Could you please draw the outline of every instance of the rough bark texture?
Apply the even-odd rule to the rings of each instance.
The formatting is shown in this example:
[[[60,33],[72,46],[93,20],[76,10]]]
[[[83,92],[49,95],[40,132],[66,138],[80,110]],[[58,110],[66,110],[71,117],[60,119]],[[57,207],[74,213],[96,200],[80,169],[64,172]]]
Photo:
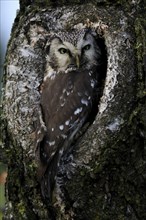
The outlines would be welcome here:
[[[104,89],[99,106],[99,110],[95,122],[78,142],[74,148],[72,161],[63,160],[58,175],[57,182],[61,184],[59,190],[57,187],[54,193],[54,206],[57,213],[57,220],[112,220],[141,220],[146,219],[146,190],[145,186],[146,176],[146,115],[145,111],[146,107],[146,27],[146,14],[145,16],[146,5],[144,1],[130,1],[127,3],[120,1],[110,4],[110,1],[94,1],[94,3],[86,4],[81,1],[68,1],[68,5],[64,6],[67,1],[60,1],[60,7],[50,7],[51,1],[47,1],[42,4],[38,1],[24,1],[20,1],[21,5],[21,9],[15,21],[7,52],[3,85],[3,108],[1,116],[2,134],[4,159],[8,166],[8,176],[6,188],[7,201],[4,220],[17,219],[49,219],[47,209],[41,198],[39,185],[36,179],[36,168],[34,142],[34,134],[40,95],[39,92],[39,86],[43,77],[43,71],[45,63],[45,58],[43,50],[45,37],[51,32],[59,30],[68,30],[72,27],[82,27],[85,25],[91,25],[101,34],[104,39],[107,50],[107,59],[108,63]],[[57,6],[58,1],[53,1]],[[76,6],[75,3],[81,3]]]

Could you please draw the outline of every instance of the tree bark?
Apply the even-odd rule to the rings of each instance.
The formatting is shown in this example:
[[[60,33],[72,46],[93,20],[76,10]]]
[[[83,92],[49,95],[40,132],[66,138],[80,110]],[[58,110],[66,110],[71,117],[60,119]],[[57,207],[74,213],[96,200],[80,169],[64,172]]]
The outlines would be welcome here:
[[[2,140],[1,149],[3,153],[4,162],[8,164],[8,175],[6,187],[6,195],[7,199],[4,220],[29,219],[51,219],[46,206],[42,200],[39,184],[36,177],[37,165],[35,157],[34,136],[40,97],[39,88],[43,78],[45,62],[44,47],[46,38],[51,32],[69,30],[73,27],[78,29],[89,25],[100,34],[105,43],[107,54],[107,68],[102,96],[100,100],[98,113],[94,122],[77,142],[67,161],[63,157],[56,181],[60,187],[55,189],[53,206],[56,213],[56,220],[141,220],[146,219],[146,189],[145,185],[146,177],[146,59],[146,16],[145,12],[146,6],[145,1],[113,1],[95,1],[90,3],[81,1],[59,1],[44,1],[43,5],[40,1],[20,1],[20,11],[16,18],[8,47],[4,69],[1,117],[1,128]]]

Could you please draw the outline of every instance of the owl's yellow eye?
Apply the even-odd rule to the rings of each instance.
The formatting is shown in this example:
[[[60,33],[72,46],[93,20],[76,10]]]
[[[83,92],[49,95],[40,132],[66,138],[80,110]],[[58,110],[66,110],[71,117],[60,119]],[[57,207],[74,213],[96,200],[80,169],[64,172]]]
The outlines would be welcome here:
[[[89,50],[91,46],[92,45],[88,44],[82,48],[84,49],[82,50]]]
[[[59,54],[63,54],[67,53],[67,49],[63,48],[60,48],[58,51],[61,53]]]

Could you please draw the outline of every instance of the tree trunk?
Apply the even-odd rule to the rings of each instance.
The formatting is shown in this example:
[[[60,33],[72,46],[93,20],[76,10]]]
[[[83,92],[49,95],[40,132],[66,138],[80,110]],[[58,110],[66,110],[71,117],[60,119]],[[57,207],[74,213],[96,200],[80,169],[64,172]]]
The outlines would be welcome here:
[[[106,47],[107,55],[107,67],[103,90],[99,105],[98,113],[94,122],[76,143],[71,153],[73,159],[66,161],[62,159],[56,182],[60,182],[60,189],[56,188],[54,192],[54,211],[56,215],[56,220],[134,220],[146,220],[146,189],[145,185],[146,177],[146,77],[146,16],[145,12],[146,6],[145,1],[114,1],[111,5],[110,1],[81,1],[50,1],[20,1],[20,11],[16,18],[8,47],[4,69],[2,111],[1,109],[2,146],[4,162],[8,164],[8,175],[6,187],[6,195],[7,199],[4,220],[35,219],[45,220],[51,218],[46,206],[41,198],[40,186],[36,178],[37,166],[35,155],[34,139],[35,127],[40,97],[39,88],[44,75],[45,57],[44,50],[45,40],[53,31],[67,31],[73,28],[83,28],[90,25],[101,37]]]

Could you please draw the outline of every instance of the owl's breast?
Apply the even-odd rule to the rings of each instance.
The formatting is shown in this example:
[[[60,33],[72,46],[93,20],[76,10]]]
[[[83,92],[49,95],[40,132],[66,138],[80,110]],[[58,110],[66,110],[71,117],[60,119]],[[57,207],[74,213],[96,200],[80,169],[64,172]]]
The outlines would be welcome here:
[[[71,72],[58,74],[53,80],[49,79],[45,80],[42,90],[41,99],[41,104],[45,122],[47,128],[48,136],[51,142],[58,136],[58,140],[63,138],[67,138],[72,132],[77,132],[78,130],[85,122],[92,110],[93,103],[96,102],[96,92],[97,80],[93,71],[83,71],[72,71]]]

